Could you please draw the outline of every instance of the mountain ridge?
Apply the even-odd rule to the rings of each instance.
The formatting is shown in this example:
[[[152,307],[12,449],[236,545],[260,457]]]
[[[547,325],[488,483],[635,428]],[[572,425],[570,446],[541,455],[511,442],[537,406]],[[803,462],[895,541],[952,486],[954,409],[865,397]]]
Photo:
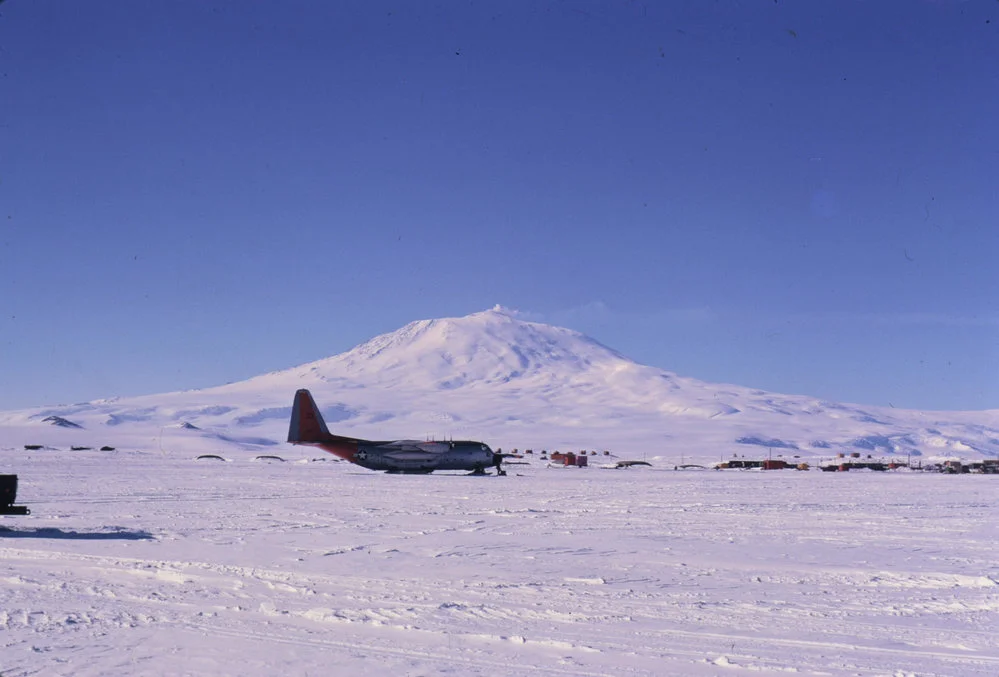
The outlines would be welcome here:
[[[149,450],[164,447],[217,449],[220,444],[252,449],[283,443],[292,395],[299,388],[310,388],[331,427],[346,434],[384,439],[420,436],[478,438],[502,447],[613,449],[623,454],[671,454],[709,458],[766,454],[768,449],[803,457],[849,452],[977,457],[999,457],[999,412],[926,412],[832,402],[801,395],[784,395],[736,385],[708,383],[640,363],[574,330],[524,320],[499,307],[462,317],[419,320],[373,338],[343,353],[235,383],[209,388],[0,413],[0,430],[6,439],[31,443],[58,444],[61,438]],[[50,426],[43,436],[39,422],[55,416],[82,427]]]

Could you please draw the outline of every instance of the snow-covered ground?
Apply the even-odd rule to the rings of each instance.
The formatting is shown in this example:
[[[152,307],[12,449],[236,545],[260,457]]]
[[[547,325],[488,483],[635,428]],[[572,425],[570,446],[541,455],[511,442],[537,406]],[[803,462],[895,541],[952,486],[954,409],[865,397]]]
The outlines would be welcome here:
[[[250,451],[227,453],[230,462],[196,460],[184,450],[139,452],[1,451],[0,471],[20,474],[19,502],[31,506],[32,516],[0,518],[0,675],[136,675],[747,675],[751,674],[975,676],[999,675],[999,486],[994,476],[856,472],[611,470],[512,465],[509,477],[387,476],[316,456],[315,450],[282,446],[271,448],[289,462],[259,461]]]

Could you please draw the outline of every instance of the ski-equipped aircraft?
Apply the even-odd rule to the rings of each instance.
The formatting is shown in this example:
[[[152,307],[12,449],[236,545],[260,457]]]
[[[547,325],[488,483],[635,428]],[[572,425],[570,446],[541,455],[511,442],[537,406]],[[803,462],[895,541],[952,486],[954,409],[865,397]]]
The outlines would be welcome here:
[[[335,435],[330,433],[310,392],[306,389],[300,389],[295,394],[290,423],[288,442],[293,444],[315,446],[346,460],[371,470],[383,470],[389,473],[429,473],[435,470],[470,470],[472,474],[483,475],[487,467],[495,467],[498,475],[506,475],[501,465],[504,454],[493,452],[488,445],[477,441],[423,441],[415,440],[375,441]]]

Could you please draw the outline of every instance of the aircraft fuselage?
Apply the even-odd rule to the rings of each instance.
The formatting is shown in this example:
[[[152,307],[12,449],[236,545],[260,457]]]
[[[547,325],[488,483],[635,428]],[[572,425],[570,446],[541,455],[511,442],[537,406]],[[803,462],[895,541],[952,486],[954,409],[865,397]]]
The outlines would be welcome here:
[[[287,442],[317,447],[365,468],[393,473],[428,473],[437,470],[467,470],[480,473],[492,465],[500,471],[501,456],[493,452],[488,445],[477,441],[450,441],[444,442],[411,440],[377,441],[333,435],[328,430],[309,391],[303,389],[296,392]]]
[[[379,442],[358,440],[355,452],[350,460],[364,468],[394,472],[424,473],[436,470],[472,470],[488,468],[494,464],[493,452],[488,446],[479,442],[465,441],[443,442],[399,441]]]

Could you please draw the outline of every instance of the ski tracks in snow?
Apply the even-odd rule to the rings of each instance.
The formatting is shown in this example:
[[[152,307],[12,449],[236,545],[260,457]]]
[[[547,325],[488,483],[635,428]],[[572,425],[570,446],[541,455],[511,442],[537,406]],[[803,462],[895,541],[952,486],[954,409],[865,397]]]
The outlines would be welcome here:
[[[996,510],[995,486],[971,477],[958,494],[935,478],[875,476],[831,480],[822,474],[658,473],[528,469],[518,478],[395,477],[349,472],[346,468],[232,463],[211,474],[187,461],[146,456],[134,473],[78,466],[81,476],[100,489],[85,494],[54,464],[47,479],[43,463],[35,466],[34,487],[50,486],[50,498],[33,503],[33,516],[0,530],[0,675],[309,674],[410,675],[714,675],[758,672],[839,675],[994,675],[999,673],[999,574],[994,565],[994,545],[977,537]],[[155,487],[148,477],[170,477],[169,486]]]

